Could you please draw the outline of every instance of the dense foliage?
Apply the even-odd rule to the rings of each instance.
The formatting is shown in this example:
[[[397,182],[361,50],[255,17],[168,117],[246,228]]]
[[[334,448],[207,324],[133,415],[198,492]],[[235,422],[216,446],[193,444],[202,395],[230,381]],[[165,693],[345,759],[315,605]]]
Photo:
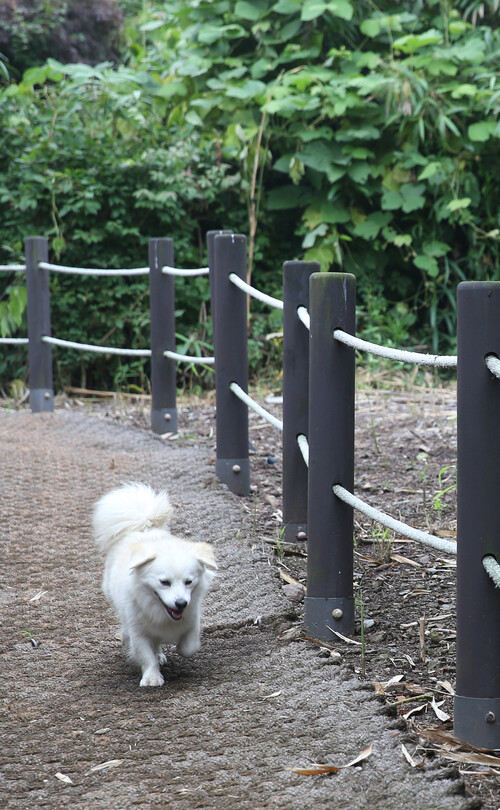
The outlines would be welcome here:
[[[42,63],[50,57],[69,62],[87,62],[93,65],[105,59],[117,57],[123,16],[122,8],[113,0],[86,0],[85,4],[76,0],[9,0],[0,4],[0,59],[6,61],[10,70],[20,77],[25,69]]]
[[[258,285],[273,293],[280,291],[280,265],[286,258],[318,259],[323,269],[355,273],[359,291],[359,329],[363,336],[399,345],[422,342],[441,352],[455,349],[455,285],[462,279],[499,279],[500,194],[496,177],[500,168],[498,111],[500,102],[497,2],[481,3],[471,0],[415,0],[402,3],[338,0],[201,0],[143,3],[139,15],[125,19],[123,66],[62,65],[54,60],[26,72],[21,83],[8,85],[0,94],[0,262],[21,257],[23,235],[36,232],[51,236],[53,250],[66,264],[143,265],[147,236],[174,235],[178,256],[187,264],[202,260],[203,231],[210,227],[229,227],[249,233],[249,270]],[[84,325],[90,311],[102,338],[107,324],[136,323],[137,283],[110,286],[109,293],[77,293],[75,281],[57,282],[54,318],[64,335],[88,340]],[[194,304],[195,290],[184,284],[179,301],[195,340],[211,335],[197,330],[198,306]],[[1,327],[4,333],[21,314],[20,296],[10,294]],[[255,317],[255,349],[263,350],[260,334],[274,326]],[[75,370],[75,357],[61,357],[61,383]],[[137,345],[148,337],[138,323],[127,337]],[[70,310],[82,296],[83,302],[74,318]],[[101,370],[92,373],[95,385],[101,381]]]

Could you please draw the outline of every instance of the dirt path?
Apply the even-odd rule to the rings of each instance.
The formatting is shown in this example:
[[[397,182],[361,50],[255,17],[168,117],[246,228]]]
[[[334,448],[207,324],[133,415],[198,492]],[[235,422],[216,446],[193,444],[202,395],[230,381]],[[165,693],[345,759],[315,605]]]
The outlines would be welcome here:
[[[224,809],[313,808],[403,810],[461,810],[479,805],[462,797],[463,783],[441,760],[429,760],[421,770],[411,769],[401,753],[406,733],[388,719],[372,691],[312,645],[287,642],[279,636],[293,624],[293,606],[284,596],[247,507],[216,482],[211,450],[157,439],[147,432],[64,409],[37,417],[25,411],[0,414],[0,448],[2,463],[0,514],[1,698],[0,807],[12,810],[47,808],[85,810],[163,807],[178,810],[211,807]],[[164,688],[140,690],[138,672],[123,659],[115,622],[100,591],[101,560],[95,555],[88,526],[92,503],[105,491],[129,479],[168,489],[176,508],[173,524],[174,531],[214,543],[221,571],[206,603],[202,651],[189,661],[170,653]],[[317,762],[344,765],[371,744],[373,753],[361,764],[327,776],[303,776],[288,769]]]

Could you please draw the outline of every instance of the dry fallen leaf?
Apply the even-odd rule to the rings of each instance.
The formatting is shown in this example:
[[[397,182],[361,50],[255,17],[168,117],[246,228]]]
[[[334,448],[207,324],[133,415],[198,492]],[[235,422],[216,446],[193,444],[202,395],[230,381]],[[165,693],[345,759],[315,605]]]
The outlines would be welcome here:
[[[262,697],[261,700],[264,701],[268,700],[269,699],[277,697],[282,694],[282,690],[279,690],[277,691]]]
[[[327,625],[326,624],[327,629],[328,629],[332,632],[339,638],[349,644],[358,645],[358,646],[362,646],[362,642],[359,642],[355,640],[349,638],[343,635],[339,632],[335,630],[331,627]]]
[[[410,754],[404,744],[401,745],[403,755],[412,768],[418,768],[422,767],[425,761],[425,757],[418,763]]]
[[[415,567],[421,568],[421,564],[408,558],[403,556],[396,553],[391,554],[391,558],[393,561],[409,565]]]
[[[291,772],[301,775],[317,775],[334,773],[357,764],[366,759],[371,755],[373,748],[373,744],[371,744],[361,752],[357,757],[346,764],[341,766],[321,765],[314,765],[308,768],[288,768]]]
[[[299,581],[282,569],[280,569],[279,572],[280,578],[289,584],[299,585],[306,592],[306,587]]]
[[[110,768],[117,767],[123,763],[123,760],[114,759],[116,760],[111,760],[100,764],[90,768],[89,772],[95,772],[103,770]]]
[[[70,777],[60,772],[56,772],[55,776],[58,780],[67,784],[74,784]]]
[[[435,698],[433,697],[430,705],[436,715],[438,719],[444,722],[451,719],[449,715],[444,711],[439,708],[444,701],[440,701],[440,704],[436,703]]]

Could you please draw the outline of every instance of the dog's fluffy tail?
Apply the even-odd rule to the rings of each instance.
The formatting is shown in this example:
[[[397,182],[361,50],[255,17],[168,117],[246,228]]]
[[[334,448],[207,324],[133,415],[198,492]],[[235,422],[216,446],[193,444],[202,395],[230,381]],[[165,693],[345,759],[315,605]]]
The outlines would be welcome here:
[[[135,531],[143,531],[153,528],[165,527],[172,510],[169,498],[166,492],[155,493],[149,486],[138,483],[132,483],[106,493],[95,505],[93,515],[93,528],[95,540],[101,551],[106,552],[125,534]]]

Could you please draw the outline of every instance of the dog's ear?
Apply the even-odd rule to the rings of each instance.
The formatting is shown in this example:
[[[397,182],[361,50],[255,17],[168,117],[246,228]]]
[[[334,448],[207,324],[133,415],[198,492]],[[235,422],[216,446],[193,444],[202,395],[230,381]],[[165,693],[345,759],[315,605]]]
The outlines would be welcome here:
[[[194,554],[199,561],[207,568],[215,571],[218,567],[215,560],[213,549],[210,544],[203,542],[191,544]]]
[[[157,555],[153,549],[143,544],[141,544],[132,549],[130,563],[131,570],[138,570],[147,564],[155,560]]]

